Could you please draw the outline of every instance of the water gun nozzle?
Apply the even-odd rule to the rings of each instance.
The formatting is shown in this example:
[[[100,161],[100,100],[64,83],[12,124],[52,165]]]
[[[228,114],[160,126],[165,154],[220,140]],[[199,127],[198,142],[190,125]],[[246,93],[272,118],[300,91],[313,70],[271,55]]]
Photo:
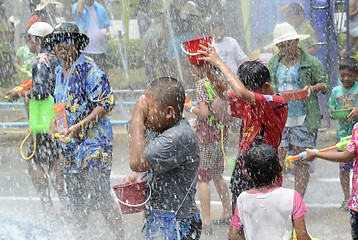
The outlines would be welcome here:
[[[56,133],[55,132],[54,137],[60,141],[65,143],[69,143],[71,140],[71,138],[69,137],[67,137],[58,133]]]

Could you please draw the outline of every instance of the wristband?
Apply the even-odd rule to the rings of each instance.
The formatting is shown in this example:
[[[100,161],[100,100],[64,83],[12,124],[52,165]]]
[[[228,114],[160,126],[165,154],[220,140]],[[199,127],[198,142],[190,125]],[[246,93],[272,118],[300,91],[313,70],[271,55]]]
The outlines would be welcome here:
[[[194,111],[192,110],[196,107],[193,106],[190,110],[191,113]]]

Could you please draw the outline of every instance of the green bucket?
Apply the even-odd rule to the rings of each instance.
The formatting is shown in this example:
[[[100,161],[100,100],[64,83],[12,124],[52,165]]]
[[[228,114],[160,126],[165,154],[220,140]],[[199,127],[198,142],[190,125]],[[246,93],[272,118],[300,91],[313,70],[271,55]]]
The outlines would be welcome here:
[[[49,133],[49,128],[52,120],[55,116],[55,114],[53,110],[54,104],[54,99],[51,95],[47,99],[41,100],[36,100],[30,99],[29,102],[29,128],[33,134],[45,133]]]
[[[340,110],[335,110],[331,112],[333,118],[338,119],[347,118],[347,117],[351,112],[353,110],[349,109],[344,109]]]

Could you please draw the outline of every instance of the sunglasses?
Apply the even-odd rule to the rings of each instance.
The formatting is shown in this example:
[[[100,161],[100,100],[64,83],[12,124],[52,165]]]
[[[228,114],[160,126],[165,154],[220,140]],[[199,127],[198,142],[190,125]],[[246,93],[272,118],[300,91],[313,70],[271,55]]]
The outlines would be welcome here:
[[[62,43],[60,42],[63,42],[67,44],[73,44],[74,42],[74,36],[65,36],[61,37],[57,36],[52,38],[52,42],[54,45],[58,45]]]

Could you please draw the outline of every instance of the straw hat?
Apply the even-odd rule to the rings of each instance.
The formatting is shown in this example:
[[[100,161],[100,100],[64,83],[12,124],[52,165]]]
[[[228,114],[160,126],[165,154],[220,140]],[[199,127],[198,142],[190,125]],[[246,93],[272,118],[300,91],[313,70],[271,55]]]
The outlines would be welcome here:
[[[63,5],[62,4],[62,3],[56,1],[48,0],[41,0],[40,4],[36,7],[35,11],[39,11],[43,9],[49,4]]]
[[[273,34],[273,43],[263,48],[266,49],[271,48],[275,46],[276,44],[290,40],[299,39],[299,40],[303,40],[308,38],[311,36],[306,34],[302,35],[297,34],[296,30],[290,24],[286,22],[283,22],[285,23],[278,24],[275,26]]]

